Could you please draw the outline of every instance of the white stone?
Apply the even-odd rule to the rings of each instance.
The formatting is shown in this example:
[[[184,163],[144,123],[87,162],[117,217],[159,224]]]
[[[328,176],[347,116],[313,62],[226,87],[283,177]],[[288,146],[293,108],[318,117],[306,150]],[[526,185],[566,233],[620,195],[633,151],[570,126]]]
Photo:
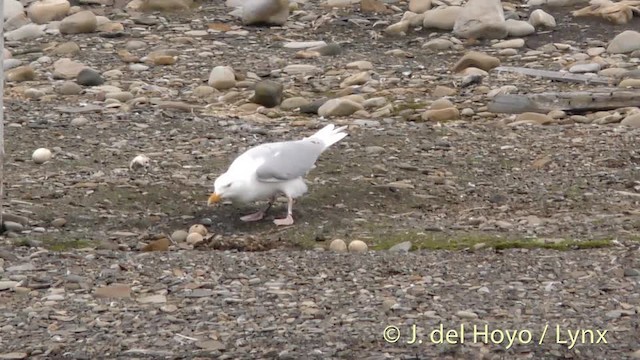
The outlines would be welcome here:
[[[535,33],[535,29],[533,25],[525,21],[520,20],[508,19],[505,23],[508,33],[509,37],[521,37],[530,35]]]
[[[607,48],[607,52],[612,54],[623,53],[628,53],[632,52],[636,50],[640,50],[640,32],[629,30],[627,30],[615,36],[610,42]]]
[[[32,156],[32,160],[37,164],[42,164],[48,161],[52,158],[52,154],[50,150],[45,148],[38,148],[33,152]]]
[[[3,0],[3,8],[4,20],[6,20],[14,17],[24,12],[24,7],[20,1],[16,0]]]
[[[360,240],[354,240],[349,243],[348,248],[349,251],[355,253],[363,253],[367,251],[368,247],[366,243]]]
[[[502,5],[500,0],[469,0],[456,20],[453,30],[454,35],[465,38],[480,39],[500,39],[506,37],[508,33]]]
[[[233,88],[236,84],[235,74],[232,68],[228,66],[217,66],[212,69],[208,81],[209,86],[211,86],[219,90],[224,90],[228,89]]]
[[[456,20],[459,16],[463,10],[463,8],[459,6],[448,6],[450,7],[432,9],[425,12],[424,14],[423,27],[427,29],[431,28],[443,30],[453,30]]]
[[[541,27],[554,28],[557,26],[555,18],[541,9],[535,9],[530,15],[529,19],[529,23],[536,29]]]
[[[45,35],[44,29],[45,25],[32,24],[28,24],[9,32],[5,33],[5,38],[10,41],[16,41],[36,39]]]

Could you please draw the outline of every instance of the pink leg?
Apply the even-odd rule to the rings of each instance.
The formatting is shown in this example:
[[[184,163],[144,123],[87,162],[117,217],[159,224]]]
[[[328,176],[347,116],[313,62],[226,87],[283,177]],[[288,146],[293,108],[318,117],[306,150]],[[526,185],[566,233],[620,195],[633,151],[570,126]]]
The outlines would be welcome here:
[[[285,226],[292,225],[294,222],[292,215],[293,200],[294,199],[288,196],[288,208],[287,217],[280,219],[276,219],[275,218],[274,223],[279,226]]]
[[[246,222],[251,222],[258,221],[264,218],[264,217],[273,204],[275,200],[275,196],[271,198],[270,199],[266,208],[264,209],[251,214],[247,215],[241,217],[240,220]]]

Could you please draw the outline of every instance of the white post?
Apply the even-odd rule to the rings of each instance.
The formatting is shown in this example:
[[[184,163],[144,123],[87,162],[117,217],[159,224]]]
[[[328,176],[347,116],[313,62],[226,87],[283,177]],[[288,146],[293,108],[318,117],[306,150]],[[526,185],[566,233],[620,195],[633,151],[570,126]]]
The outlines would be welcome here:
[[[0,128],[0,229],[3,225],[2,209],[4,193],[4,154],[5,156],[4,144],[4,73],[4,1],[0,1],[0,51],[2,51],[2,55],[0,55]]]

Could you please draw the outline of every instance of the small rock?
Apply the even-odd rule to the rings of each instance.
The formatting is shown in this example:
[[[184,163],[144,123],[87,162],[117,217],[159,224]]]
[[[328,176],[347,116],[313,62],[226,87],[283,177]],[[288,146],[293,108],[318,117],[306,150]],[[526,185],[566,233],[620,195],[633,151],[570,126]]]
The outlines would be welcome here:
[[[88,10],[84,10],[71,15],[65,18],[60,22],[59,26],[59,30],[61,34],[71,34],[90,33],[96,31],[97,27],[97,19],[94,13]]]
[[[78,44],[74,42],[66,42],[56,46],[52,51],[52,54],[62,56],[74,56],[80,53],[80,48]]]
[[[277,106],[282,102],[283,94],[283,87],[282,83],[270,80],[259,81],[255,86],[254,91],[254,95],[250,99],[251,102],[270,108]]]
[[[347,69],[355,69],[363,71],[371,70],[373,69],[373,65],[370,61],[360,60],[362,61],[357,61],[349,63],[346,66]]]
[[[635,88],[640,89],[640,79],[636,79],[630,78],[629,79],[625,79],[621,81],[618,85],[618,87],[623,88]]]
[[[64,83],[57,88],[57,92],[62,95],[69,96],[73,95],[77,95],[81,93],[83,89],[81,86],[76,83],[72,81],[65,81]]]
[[[352,75],[343,80],[340,85],[340,88],[344,88],[355,85],[363,85],[368,82],[371,78],[371,75],[368,71],[364,71],[359,73],[355,74]]]
[[[78,73],[76,81],[79,85],[86,86],[97,86],[102,85],[105,81],[100,73],[90,68],[84,68]]]
[[[394,252],[409,252],[412,246],[412,245],[411,241],[406,241],[393,245],[389,250],[389,251]]]
[[[37,148],[32,154],[32,160],[37,164],[42,164],[48,161],[52,158],[52,154],[50,150],[45,148]]]
[[[625,53],[629,53],[640,49],[640,32],[635,31],[631,30],[627,30],[615,36],[610,42],[607,47],[607,52],[611,54]]]
[[[441,122],[455,120],[459,119],[460,113],[458,109],[454,107],[448,107],[450,108],[438,109],[432,109],[426,110],[421,116],[422,121],[432,121]]]
[[[171,244],[170,240],[166,238],[160,238],[162,239],[155,240],[144,246],[141,250],[145,252],[154,251],[168,251],[169,247]]]
[[[5,33],[4,35],[7,41],[20,41],[36,39],[43,36],[45,33],[44,31],[45,25],[30,24],[26,24],[14,30]]]
[[[145,0],[140,3],[139,10],[147,12],[148,11],[158,11],[162,12],[169,11],[180,11],[189,10],[189,9],[193,3],[193,0]]]
[[[150,158],[145,155],[140,154],[133,158],[129,164],[129,169],[132,170],[136,170],[142,168],[146,168],[149,166],[150,162]]]
[[[67,224],[67,220],[64,218],[57,218],[51,221],[51,226],[52,226],[56,228],[60,228]]]
[[[19,283],[18,281],[3,280],[1,281],[0,282],[0,291],[10,290],[16,287]],[[345,245],[345,249],[346,251],[346,247]]]
[[[68,58],[62,58],[53,63],[54,69],[54,78],[63,79],[72,79],[77,77],[77,75],[87,66],[79,62],[75,61]]]
[[[318,108],[318,115],[325,117],[332,117],[349,116],[358,111],[364,109],[362,105],[351,100],[343,98],[335,98],[327,101]]]
[[[469,319],[469,320],[478,318],[478,315],[475,313],[471,311],[465,311],[464,310],[456,312],[456,316],[457,316],[463,319]]]
[[[186,239],[186,242],[191,245],[195,245],[203,241],[204,240],[203,235],[197,232],[193,232],[188,235]]]
[[[152,295],[144,297],[137,299],[138,302],[142,304],[162,304],[167,302],[166,296],[164,295],[159,294],[157,295]]]
[[[6,353],[0,354],[0,359],[3,360],[13,360],[26,359],[28,356],[28,354],[24,352],[13,352],[9,353]]]
[[[433,39],[423,44],[422,47],[424,49],[428,49],[436,51],[448,50],[454,47],[454,43],[447,39],[438,38],[440,39]]]
[[[520,20],[508,19],[505,23],[509,37],[521,37],[530,35],[535,33],[535,27],[528,22]],[[524,40],[523,43],[524,46]]]
[[[254,0],[242,2],[242,13],[241,17],[243,25],[284,25],[288,19],[289,13],[289,0]]]
[[[124,284],[113,284],[103,287],[97,288],[94,293],[94,296],[98,298],[129,298],[131,295],[131,286]]]
[[[458,73],[467,68],[472,67],[478,68],[483,70],[488,71],[500,65],[500,60],[496,57],[494,57],[484,53],[475,51],[470,51],[461,58],[456,63],[451,70],[455,73]]]
[[[366,243],[360,240],[354,240],[349,243],[348,248],[349,252],[358,253],[363,253],[367,251],[368,247]]]
[[[207,228],[203,225],[199,224],[195,224],[190,227],[188,232],[189,234],[196,233],[197,233],[203,236],[206,236],[208,232]]]
[[[529,19],[529,23],[536,29],[544,27],[549,28],[554,28],[557,26],[555,18],[541,9],[535,9],[530,15]]]
[[[220,90],[224,90],[228,89],[233,88],[236,84],[235,74],[232,68],[228,66],[217,66],[212,69],[209,77],[208,84],[214,88]]]
[[[89,120],[86,118],[82,116],[74,118],[70,121],[70,125],[76,127],[80,127],[85,125],[89,123]]]
[[[303,107],[304,106],[310,104],[310,102],[308,99],[301,97],[291,97],[293,98],[288,98],[282,101],[280,105],[280,109],[285,110],[291,110]]]
[[[340,239],[336,239],[332,240],[328,248],[332,251],[342,253],[347,251],[347,246],[344,240]]]
[[[6,80],[10,82],[16,82],[31,81],[36,78],[36,74],[34,70],[30,66],[26,65],[27,66],[21,66],[7,71],[6,76]]]
[[[174,242],[178,243],[186,241],[187,237],[190,234],[186,231],[182,230],[176,230],[171,234],[171,238]]]
[[[583,73],[596,72],[600,71],[601,67],[601,65],[597,63],[588,63],[586,64],[577,64],[570,67],[569,70],[572,73]]]

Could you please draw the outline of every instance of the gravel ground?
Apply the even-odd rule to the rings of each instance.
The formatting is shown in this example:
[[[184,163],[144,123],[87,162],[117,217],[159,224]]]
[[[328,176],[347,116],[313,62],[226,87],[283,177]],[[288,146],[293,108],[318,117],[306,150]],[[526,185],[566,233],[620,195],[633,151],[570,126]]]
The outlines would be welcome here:
[[[4,352],[24,352],[35,358],[209,358],[232,359],[268,358],[353,359],[481,358],[485,359],[546,358],[627,359],[640,353],[638,270],[639,248],[622,247],[564,252],[516,249],[500,252],[487,249],[475,252],[424,251],[408,253],[372,252],[361,254],[335,254],[321,251],[209,252],[130,253],[99,251],[61,253],[17,251],[22,258],[5,261],[6,275],[21,285],[14,293],[0,292],[0,309],[4,319],[0,341]],[[456,343],[455,334],[449,334],[449,343],[440,343],[436,330],[442,325],[446,332],[464,325],[464,343]],[[499,340],[508,330],[519,335],[513,344]],[[485,344],[481,334],[486,324],[493,335]],[[571,346],[569,331],[580,334],[577,343]],[[410,343],[414,324],[418,335],[416,343]],[[401,331],[396,343],[395,329],[384,331],[392,325]],[[547,335],[541,335],[548,324]]]
[[[471,49],[499,57],[503,64],[557,70],[568,67],[590,48],[604,46],[617,32],[640,27],[639,19],[618,27],[595,19],[570,17],[569,9],[550,9],[560,27],[526,37],[526,45],[509,56],[487,42],[433,52],[420,46],[434,37],[451,38],[450,34],[414,30],[404,37],[379,36],[383,26],[371,27],[376,21],[396,22],[403,14],[366,14],[354,9],[331,12],[310,1],[282,28],[241,27],[221,4],[207,2],[189,14],[134,14],[109,6],[83,6],[125,24],[123,33],[62,35],[5,43],[15,58],[35,69],[36,79],[5,85],[5,211],[28,218],[28,224],[16,225],[0,237],[0,359],[126,359],[149,358],[186,359],[476,359],[640,359],[640,262],[638,236],[640,225],[640,129],[618,124],[630,109],[618,109],[577,118],[565,114],[544,125],[518,123],[514,116],[487,113],[487,93],[511,85],[518,93],[587,90],[595,86],[491,73],[475,86],[460,88],[461,78],[451,73],[453,63]],[[349,136],[325,153],[308,178],[310,193],[294,205],[295,226],[276,229],[271,220],[284,214],[284,205],[276,206],[265,221],[246,225],[237,219],[260,205],[205,207],[212,181],[248,146],[308,135],[328,122],[349,125]],[[283,82],[285,98],[300,97],[313,101],[348,94],[384,98],[382,105],[351,116],[328,119],[283,108],[257,109],[247,102],[257,78]],[[93,68],[106,79],[106,86],[82,87],[73,95],[73,78],[59,79],[54,63],[65,56]],[[196,223],[206,224],[208,237],[196,246],[181,242],[161,251],[138,251]],[[446,91],[451,102],[464,113],[459,122],[421,122],[420,115]],[[338,55],[300,60],[284,43],[319,40],[340,44]],[[205,88],[213,66],[232,65],[239,80],[238,87],[222,91]],[[500,249],[495,239],[533,248],[569,240],[576,244],[605,241],[610,247],[563,251],[544,249]],[[355,72],[346,65],[364,59],[374,66],[371,82],[359,88],[340,87],[340,82]],[[341,254],[326,251],[330,239],[364,240],[374,252]],[[167,47],[179,60],[168,66],[128,62],[127,56],[140,58]],[[42,146],[53,150],[53,159],[39,166],[30,159],[33,151]],[[152,164],[145,170],[129,171],[129,162],[139,153],[148,155]],[[288,74],[282,69],[291,63],[317,66],[312,74]],[[637,69],[638,58],[610,56],[611,64]],[[407,240],[418,250],[407,253],[384,250]],[[472,331],[486,325],[495,338],[486,342]],[[450,333],[449,343],[436,344],[439,326]],[[61,54],[66,42],[78,44],[78,53]],[[409,344],[413,324],[419,336],[415,344]],[[464,324],[464,343],[454,343]],[[507,331],[520,337],[509,346]],[[518,6],[518,13],[524,16],[532,9]],[[208,28],[224,30],[202,34]]]

